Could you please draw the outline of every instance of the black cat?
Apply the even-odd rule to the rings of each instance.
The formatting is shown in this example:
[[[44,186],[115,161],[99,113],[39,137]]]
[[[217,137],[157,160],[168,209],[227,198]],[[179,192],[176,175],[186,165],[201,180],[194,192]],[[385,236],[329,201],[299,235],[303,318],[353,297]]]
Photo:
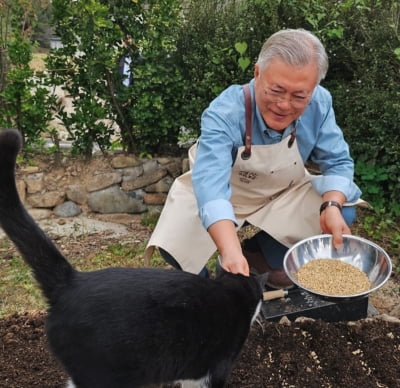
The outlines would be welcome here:
[[[21,145],[19,132],[12,130],[2,130],[0,134],[0,224],[31,267],[49,305],[46,329],[49,345],[53,353],[62,363],[70,377],[69,387],[90,388],[130,388],[170,382],[181,382],[183,387],[223,387],[249,332],[250,325],[258,314],[262,300],[262,286],[257,278],[224,273],[216,280],[206,279],[183,271],[143,268],[111,268],[90,272],[80,272],[74,269],[26,211],[20,200],[16,189],[14,172],[16,157]]]

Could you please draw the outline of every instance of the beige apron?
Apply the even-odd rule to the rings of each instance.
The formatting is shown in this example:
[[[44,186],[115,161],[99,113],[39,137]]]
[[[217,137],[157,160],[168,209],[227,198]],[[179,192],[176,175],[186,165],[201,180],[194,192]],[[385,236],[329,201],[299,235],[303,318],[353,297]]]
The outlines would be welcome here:
[[[245,147],[239,147],[230,182],[232,189],[231,201],[233,205],[239,228],[247,221],[251,224],[264,230],[284,245],[289,247],[302,239],[321,232],[319,221],[319,208],[322,201],[321,196],[314,191],[310,182],[312,178],[305,170],[295,139],[289,137],[276,144],[270,145],[251,145],[251,158],[243,160],[241,155]],[[155,246],[162,248],[172,255],[185,271],[199,273],[217,248],[208,233],[203,227],[198,214],[198,209],[191,181],[192,174],[191,170],[174,180],[159,220],[147,246],[146,253],[148,259]],[[196,144],[189,150],[189,159],[193,163]]]

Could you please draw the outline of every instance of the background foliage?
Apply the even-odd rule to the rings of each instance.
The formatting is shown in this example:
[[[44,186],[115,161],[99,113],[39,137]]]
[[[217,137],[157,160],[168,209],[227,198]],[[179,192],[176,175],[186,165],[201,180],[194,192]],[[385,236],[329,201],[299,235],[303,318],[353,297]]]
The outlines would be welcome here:
[[[37,23],[36,16],[49,6],[49,2],[44,0],[35,0],[31,1],[21,0],[8,0],[0,3],[0,127],[14,127],[18,128],[26,142],[25,147],[29,147],[40,139],[41,134],[52,116],[51,107],[54,102],[53,97],[48,93],[47,80],[44,74],[40,72],[34,73],[29,64],[32,58],[32,49],[36,44],[29,39]]]
[[[51,8],[46,1],[7,0],[0,6],[1,28],[0,126],[18,126],[28,142],[35,142],[47,128],[52,106],[67,129],[75,152],[90,156],[95,143],[105,152],[113,146],[113,138],[127,151],[148,154],[178,152],[177,142],[183,143],[179,130],[187,139],[199,135],[199,121],[202,112],[219,92],[231,84],[248,82],[252,77],[254,63],[262,44],[269,35],[282,28],[306,28],[319,36],[327,48],[330,59],[330,69],[323,83],[332,93],[338,123],[342,127],[356,163],[356,179],[364,193],[363,197],[369,201],[380,211],[400,217],[400,181],[398,175],[400,164],[399,140],[400,132],[400,5],[398,0],[245,0],[205,0],[201,1],[159,0],[53,0]],[[33,46],[32,36],[39,36],[44,24],[43,19],[50,16],[49,8],[52,12],[52,22],[64,45],[63,49],[52,51],[48,57],[46,74],[35,74],[26,66]],[[73,100],[75,110],[72,114],[64,111],[62,105],[56,106],[50,86],[62,85]],[[132,83],[126,87],[119,69],[120,58],[131,58]],[[120,132],[115,134],[113,123],[119,124]]]
[[[53,12],[57,35],[61,37],[64,47],[51,53],[48,59],[48,65],[54,81],[62,85],[73,100],[75,113],[71,114],[60,108],[59,115],[66,126],[73,141],[77,152],[91,155],[92,145],[95,141],[103,151],[110,147],[113,120],[119,125],[122,145],[129,151],[140,151],[153,152],[158,146],[176,138],[177,130],[176,123],[180,105],[179,92],[182,82],[173,59],[176,38],[180,22],[180,3],[176,0],[148,1],[93,1],[53,0]],[[130,60],[133,85],[124,86],[119,64],[124,60]]]

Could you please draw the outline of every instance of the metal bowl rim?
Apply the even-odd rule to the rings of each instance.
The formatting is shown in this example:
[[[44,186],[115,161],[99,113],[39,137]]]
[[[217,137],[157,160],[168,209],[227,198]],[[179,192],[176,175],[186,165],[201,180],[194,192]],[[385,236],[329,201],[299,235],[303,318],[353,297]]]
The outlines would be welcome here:
[[[287,275],[294,284],[312,294],[325,298],[330,298],[340,300],[358,298],[366,296],[375,291],[384,285],[391,276],[392,268],[392,263],[390,258],[386,251],[381,247],[375,243],[369,240],[362,237],[346,234],[343,235],[343,238],[347,238],[351,240],[357,240],[365,243],[368,245],[373,247],[382,253],[384,256],[388,265],[388,272],[386,276],[382,282],[374,287],[366,291],[360,293],[348,295],[341,295],[327,294],[310,289],[303,286],[292,276],[290,272],[287,268],[287,259],[290,254],[294,249],[303,244],[309,241],[314,240],[321,238],[328,238],[332,239],[332,235],[328,234],[321,234],[309,237],[302,240],[293,245],[286,253],[284,257],[283,264],[284,270]]]

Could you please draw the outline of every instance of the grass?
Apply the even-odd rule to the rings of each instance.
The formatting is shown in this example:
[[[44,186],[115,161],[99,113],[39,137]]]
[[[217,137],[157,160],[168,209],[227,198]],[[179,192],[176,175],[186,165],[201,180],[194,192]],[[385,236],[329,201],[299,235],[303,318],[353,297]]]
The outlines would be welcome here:
[[[27,311],[46,309],[46,302],[36,281],[33,276],[30,267],[23,260],[20,256],[16,254],[11,257],[0,257],[0,318],[15,313],[21,313]],[[102,252],[94,253],[88,257],[75,259],[71,261],[72,265],[77,269],[83,271],[88,271],[106,268],[111,266],[118,267],[144,267],[143,256],[145,245],[133,246],[129,244],[116,243],[108,245]],[[162,258],[156,252],[152,258],[150,265],[156,268],[167,268],[167,266]],[[9,240],[5,238],[0,243],[0,253],[9,250],[11,244]]]
[[[21,313],[27,311],[42,310],[46,308],[46,302],[36,281],[33,276],[30,268],[19,255],[16,254],[11,257],[0,258],[0,318],[7,316],[14,313]],[[87,257],[82,257],[71,260],[71,264],[77,269],[81,271],[88,271],[97,270],[110,267],[131,267],[133,268],[144,267],[144,261],[143,256],[145,248],[145,243],[136,246],[126,243],[114,243],[107,246],[103,251],[90,255]],[[170,268],[156,250],[150,261],[150,267],[155,268]],[[0,253],[9,250],[11,246],[11,242],[5,237],[0,243]],[[216,259],[216,254],[209,262],[208,266],[211,271],[215,271]]]
[[[29,310],[43,309],[45,306],[45,302],[33,276],[30,269],[23,261],[20,257],[16,256],[9,259],[0,259],[0,270],[1,274],[0,289],[0,317],[16,312],[18,313]]]

